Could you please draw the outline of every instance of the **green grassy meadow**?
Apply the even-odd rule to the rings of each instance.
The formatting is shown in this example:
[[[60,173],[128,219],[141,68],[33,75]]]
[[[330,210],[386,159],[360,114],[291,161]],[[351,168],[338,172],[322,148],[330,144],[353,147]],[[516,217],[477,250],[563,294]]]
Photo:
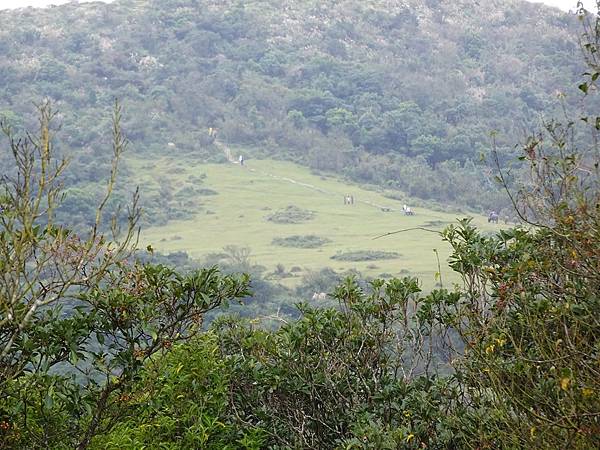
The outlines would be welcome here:
[[[197,213],[192,220],[171,221],[167,225],[152,227],[142,230],[140,242],[144,247],[149,244],[160,252],[186,251],[192,258],[201,260],[204,255],[221,251],[226,244],[251,248],[251,262],[266,266],[268,272],[272,272],[278,263],[282,263],[287,271],[296,266],[294,277],[284,278],[280,282],[291,287],[297,285],[305,271],[330,267],[337,271],[355,269],[368,276],[400,276],[413,275],[421,278],[425,290],[434,287],[437,261],[434,249],[438,250],[442,267],[443,282],[456,280],[446,263],[450,248],[436,234],[420,230],[409,231],[373,240],[376,236],[404,228],[421,227],[436,230],[456,221],[457,215],[427,209],[416,203],[409,203],[416,215],[407,217],[401,212],[402,202],[385,197],[382,193],[364,189],[356,185],[349,184],[333,176],[317,176],[308,169],[292,163],[270,160],[249,160],[242,166],[235,164],[202,164],[182,159],[165,157],[151,162],[130,157],[127,162],[134,175],[134,179],[142,188],[142,193],[158,188],[157,180],[167,178],[176,191],[192,184],[195,177],[206,176],[201,186],[216,191],[217,195],[201,197]],[[292,205],[314,212],[314,218],[303,223],[293,224],[279,224],[266,220],[267,215]],[[293,235],[314,235],[331,240],[319,248],[292,248],[273,245],[273,238],[284,238]],[[364,250],[396,252],[401,255],[393,259],[351,262],[331,259],[337,253]],[[499,225],[490,225],[484,216],[474,216],[474,224],[485,230],[497,229]],[[344,205],[344,194],[354,195],[355,205]],[[375,204],[397,210],[385,212]]]

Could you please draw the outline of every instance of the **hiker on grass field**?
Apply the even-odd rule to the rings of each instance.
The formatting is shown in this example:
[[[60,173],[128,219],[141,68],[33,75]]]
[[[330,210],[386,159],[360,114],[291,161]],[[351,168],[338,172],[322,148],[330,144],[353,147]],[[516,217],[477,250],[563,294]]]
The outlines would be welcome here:
[[[240,155],[239,158],[239,163],[242,167],[244,164],[244,159],[243,155]]]

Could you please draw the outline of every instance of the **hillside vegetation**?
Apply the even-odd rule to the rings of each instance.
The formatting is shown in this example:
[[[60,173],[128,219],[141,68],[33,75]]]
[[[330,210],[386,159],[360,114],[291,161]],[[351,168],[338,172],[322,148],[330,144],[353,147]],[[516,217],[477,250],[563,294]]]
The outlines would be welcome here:
[[[107,173],[108,156],[100,151],[109,108],[115,96],[126,106],[124,128],[135,153],[157,158],[177,151],[199,160],[211,159],[213,136],[207,130],[216,128],[219,139],[227,144],[256,148],[263,156],[293,160],[317,169],[337,171],[358,180],[403,190],[407,195],[487,209],[506,205],[479,154],[489,151],[489,133],[494,130],[503,159],[512,157],[517,140],[533,127],[542,111],[549,113],[558,106],[556,92],[572,92],[583,69],[571,56],[577,51],[577,19],[559,11],[516,0],[490,2],[423,0],[268,1],[148,0],[118,0],[111,4],[87,4],[0,12],[0,78],[0,114],[19,127],[34,123],[29,102],[50,97],[61,114],[63,148],[74,158],[69,177],[76,182],[97,182]],[[83,192],[80,203],[90,203]]]
[[[600,117],[597,99],[600,70],[600,17],[581,14],[585,72],[575,109],[567,95],[562,116],[553,116],[552,92],[579,73],[568,42],[570,17],[513,1],[477,3],[436,1],[224,2],[128,0],[113,4],[1,13],[2,91],[0,201],[0,449],[344,449],[348,450],[419,449],[600,449]],[[522,227],[487,223],[482,215],[453,221],[453,201],[473,207],[495,204],[496,189],[475,157],[490,126],[498,129],[491,155],[500,167],[511,154],[506,148],[539,107],[548,117],[542,130],[530,131],[517,148],[519,172],[496,171]],[[113,103],[111,124],[98,120],[115,94],[131,105],[125,117],[118,101]],[[428,262],[435,236],[440,260]],[[182,249],[203,257],[201,269]],[[128,153],[123,118],[133,142]],[[27,101],[50,95],[34,109]],[[56,141],[57,120],[65,125]],[[217,313],[232,304],[234,314]],[[74,154],[72,166],[61,152]]]

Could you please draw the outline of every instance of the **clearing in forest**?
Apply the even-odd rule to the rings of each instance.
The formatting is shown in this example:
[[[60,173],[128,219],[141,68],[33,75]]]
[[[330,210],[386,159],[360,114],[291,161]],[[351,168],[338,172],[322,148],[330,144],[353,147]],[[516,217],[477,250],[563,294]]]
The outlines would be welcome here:
[[[220,252],[228,245],[251,248],[251,263],[266,266],[266,273],[272,272],[281,263],[291,276],[277,280],[289,286],[296,286],[305,272],[329,267],[339,272],[356,269],[366,276],[418,276],[427,290],[436,284],[437,259],[433,249],[438,249],[444,282],[456,280],[446,263],[450,249],[437,234],[416,230],[372,240],[376,236],[403,228],[422,227],[438,231],[464,214],[452,214],[428,209],[416,202],[394,200],[377,191],[346,182],[334,176],[316,175],[306,168],[289,162],[269,160],[249,160],[242,166],[235,164],[204,164],[179,158],[163,158],[151,162],[131,157],[127,161],[134,174],[134,181],[142,186],[142,194],[158,187],[157,179],[168,178],[171,185],[181,189],[201,178],[203,187],[215,192],[201,197],[192,219],[172,221],[163,226],[154,226],[142,230],[141,243],[144,247],[149,244],[162,253],[185,251],[193,258],[201,260],[207,254]],[[487,223],[485,216],[474,216],[474,224],[485,230],[497,230],[501,226]],[[402,213],[403,203],[408,203],[416,215],[407,216]],[[354,204],[347,204],[346,198],[350,194]]]

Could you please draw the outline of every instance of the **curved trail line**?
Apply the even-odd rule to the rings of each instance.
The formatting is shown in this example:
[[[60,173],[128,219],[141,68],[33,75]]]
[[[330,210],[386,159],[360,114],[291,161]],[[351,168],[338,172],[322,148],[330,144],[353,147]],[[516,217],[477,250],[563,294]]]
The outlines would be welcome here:
[[[302,182],[291,178],[281,176],[252,168],[247,168],[249,171],[278,180],[310,189],[326,195],[340,195],[334,192],[324,189],[311,184]],[[220,142],[215,141],[214,145],[222,151],[229,162],[233,164],[239,164],[238,160],[233,155],[230,148]],[[357,200],[356,202],[377,208],[383,211],[399,211],[399,209],[377,204],[367,200]]]

